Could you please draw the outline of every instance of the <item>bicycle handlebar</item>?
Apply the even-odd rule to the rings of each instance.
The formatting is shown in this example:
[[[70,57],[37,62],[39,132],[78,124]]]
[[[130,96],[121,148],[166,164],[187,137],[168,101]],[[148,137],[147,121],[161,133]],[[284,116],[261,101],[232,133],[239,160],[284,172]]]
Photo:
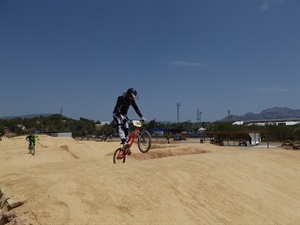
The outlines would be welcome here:
[[[126,116],[122,115],[119,116],[121,117],[123,121],[128,121],[132,123],[132,121],[139,121],[143,123],[147,121],[146,120],[140,119],[130,119]]]

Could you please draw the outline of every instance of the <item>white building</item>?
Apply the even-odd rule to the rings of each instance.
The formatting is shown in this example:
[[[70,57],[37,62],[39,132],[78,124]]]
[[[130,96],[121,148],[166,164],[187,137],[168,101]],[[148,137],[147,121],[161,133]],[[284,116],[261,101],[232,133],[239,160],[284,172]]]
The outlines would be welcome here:
[[[265,120],[261,120],[243,121],[236,121],[231,125],[243,125],[250,126],[254,125],[258,126],[273,125],[295,125],[300,124],[300,118],[294,118],[292,119],[281,119]]]

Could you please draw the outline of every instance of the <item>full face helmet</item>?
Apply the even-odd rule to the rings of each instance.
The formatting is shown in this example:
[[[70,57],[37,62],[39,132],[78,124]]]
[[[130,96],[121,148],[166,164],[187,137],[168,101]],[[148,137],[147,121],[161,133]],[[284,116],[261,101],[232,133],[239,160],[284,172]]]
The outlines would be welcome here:
[[[128,98],[131,97],[134,99],[134,98],[138,98],[137,93],[137,91],[133,88],[129,88],[126,93],[126,94]]]

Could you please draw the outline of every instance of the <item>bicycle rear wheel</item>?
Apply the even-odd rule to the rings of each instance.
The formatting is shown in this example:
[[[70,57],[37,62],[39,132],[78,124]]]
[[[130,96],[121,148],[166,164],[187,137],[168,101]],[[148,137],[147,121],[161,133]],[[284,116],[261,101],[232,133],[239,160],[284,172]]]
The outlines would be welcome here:
[[[146,130],[145,130],[141,131],[141,132],[138,137],[138,146],[139,150],[143,153],[145,153],[149,151],[151,147],[151,137],[150,133]]]
[[[126,153],[125,155],[122,148],[119,148],[115,150],[113,157],[113,163],[116,164],[117,162],[121,162],[124,163],[126,159]]]

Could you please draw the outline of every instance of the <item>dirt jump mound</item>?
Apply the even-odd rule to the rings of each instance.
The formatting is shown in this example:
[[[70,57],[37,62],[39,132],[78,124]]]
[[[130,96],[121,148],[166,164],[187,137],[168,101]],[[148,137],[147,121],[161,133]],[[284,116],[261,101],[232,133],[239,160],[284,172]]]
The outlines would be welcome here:
[[[200,149],[192,147],[184,148],[172,148],[172,146],[164,147],[155,145],[152,148],[149,152],[144,154],[139,152],[135,153],[132,154],[131,157],[137,160],[148,160],[162,158],[174,156],[182,156],[186,155],[199,154],[207,153],[210,151],[207,151]]]

